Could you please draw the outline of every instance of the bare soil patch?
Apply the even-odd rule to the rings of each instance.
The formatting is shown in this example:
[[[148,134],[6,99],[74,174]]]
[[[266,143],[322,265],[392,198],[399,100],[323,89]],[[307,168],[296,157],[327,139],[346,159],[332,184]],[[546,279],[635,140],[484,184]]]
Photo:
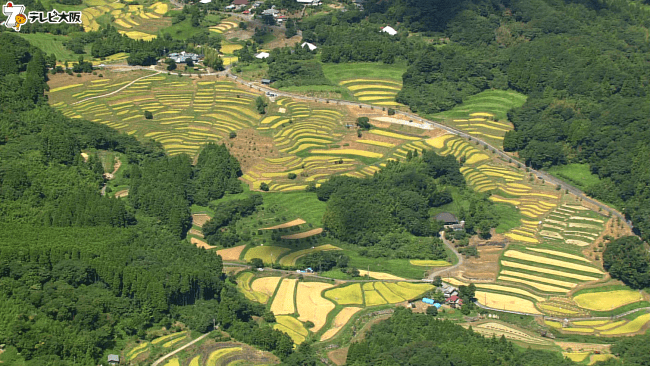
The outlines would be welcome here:
[[[280,238],[285,239],[301,239],[317,235],[323,232],[323,228],[316,228],[318,229],[313,229],[305,232],[299,233],[283,236]]]
[[[462,277],[468,280],[487,281],[492,281],[496,280],[498,269],[498,260],[504,248],[486,247],[478,247],[479,257],[477,258],[472,257],[466,258],[462,266],[458,267]]]
[[[200,248],[208,249],[212,249],[217,247],[215,246],[211,246],[206,242],[202,240],[195,238],[191,238],[191,243],[195,245]]]
[[[115,193],[114,197],[117,198],[126,197],[127,195],[128,197],[129,191],[127,188],[126,190],[122,190]]]
[[[240,163],[244,173],[248,172],[254,166],[264,161],[264,158],[271,157],[278,157],[279,153],[273,144],[273,138],[269,136],[262,136],[255,129],[250,128],[237,131],[237,137],[229,139],[225,142],[231,154],[235,156]]]
[[[204,236],[202,232],[193,228],[191,229],[190,229],[188,233],[203,238]]]
[[[211,217],[205,214],[193,214],[192,217],[192,222],[197,226],[202,227],[205,223],[211,219]]]
[[[339,366],[344,365],[346,362],[349,347],[343,347],[345,348],[341,348],[334,350],[330,351],[328,354],[328,358],[334,363]]]
[[[264,49],[272,49],[280,47],[286,47],[288,46],[293,47],[297,43],[302,42],[302,37],[298,35],[294,36],[290,38],[286,38],[283,31],[278,30],[274,32],[276,39],[269,43],[263,44],[262,47]]]
[[[306,223],[307,222],[303,220],[299,218],[285,223],[269,227],[259,229],[262,230],[271,230],[285,228],[291,227],[299,225]]]
[[[224,266],[223,268],[223,272],[227,274],[229,276],[233,276],[242,271],[247,270],[247,267],[233,266]]]

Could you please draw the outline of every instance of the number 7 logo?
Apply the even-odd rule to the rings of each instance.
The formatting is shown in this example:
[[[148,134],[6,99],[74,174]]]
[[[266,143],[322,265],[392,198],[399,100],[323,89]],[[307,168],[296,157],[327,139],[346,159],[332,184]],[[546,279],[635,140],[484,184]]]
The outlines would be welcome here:
[[[25,9],[25,5],[15,5],[9,2],[5,5],[3,5],[3,14],[8,17],[4,23],[7,28],[13,28],[17,31],[19,31],[21,25],[26,23],[26,18],[24,14]]]

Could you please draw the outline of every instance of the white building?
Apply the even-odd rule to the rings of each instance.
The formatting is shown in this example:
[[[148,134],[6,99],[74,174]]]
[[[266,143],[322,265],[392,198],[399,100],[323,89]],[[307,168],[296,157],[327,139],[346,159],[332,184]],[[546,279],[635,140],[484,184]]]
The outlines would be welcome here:
[[[382,32],[388,33],[389,35],[393,36],[397,34],[397,31],[393,28],[390,26],[386,26],[382,28],[381,31]]]
[[[211,0],[200,0],[200,3],[205,4],[211,3],[213,1]]]
[[[258,59],[264,59],[269,57],[270,55],[269,53],[265,52],[261,52],[254,56]]]
[[[298,3],[305,5],[309,5],[314,6],[321,5],[321,2],[318,0],[297,0]]]
[[[304,42],[301,46],[302,48],[307,47],[308,47],[310,51],[312,51],[316,49],[318,49],[316,48],[318,47],[313,44],[306,42]]]

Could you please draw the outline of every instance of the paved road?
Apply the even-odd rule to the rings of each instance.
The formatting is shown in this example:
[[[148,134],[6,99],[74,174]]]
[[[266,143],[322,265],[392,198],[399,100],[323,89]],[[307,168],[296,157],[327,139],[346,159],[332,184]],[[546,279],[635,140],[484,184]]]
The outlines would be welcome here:
[[[153,363],[152,362],[152,366],[157,366],[163,362],[168,358],[200,341],[209,335],[209,333],[206,333],[189,343],[160,358]]]

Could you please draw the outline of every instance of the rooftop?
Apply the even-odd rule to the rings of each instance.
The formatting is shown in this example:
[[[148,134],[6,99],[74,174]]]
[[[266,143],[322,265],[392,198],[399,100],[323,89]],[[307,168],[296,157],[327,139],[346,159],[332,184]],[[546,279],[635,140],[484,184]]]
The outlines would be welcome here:
[[[443,212],[434,216],[434,219],[438,221],[442,221],[446,223],[458,223],[458,219],[452,214],[447,212]]]

